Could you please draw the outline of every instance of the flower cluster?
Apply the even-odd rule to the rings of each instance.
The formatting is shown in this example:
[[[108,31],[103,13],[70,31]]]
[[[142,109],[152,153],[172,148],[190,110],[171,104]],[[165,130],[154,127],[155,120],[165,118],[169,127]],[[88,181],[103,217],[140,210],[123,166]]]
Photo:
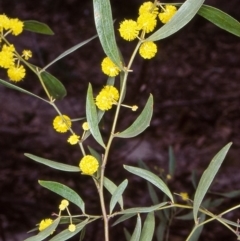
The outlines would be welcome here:
[[[18,82],[22,80],[25,76],[26,71],[23,65],[20,64],[20,59],[19,55],[17,55],[14,45],[8,43],[5,38],[9,33],[16,36],[22,33],[23,29],[24,23],[18,19],[12,19],[7,17],[7,16],[3,14],[1,15],[0,16],[0,43],[2,40],[7,44],[3,44],[2,48],[0,52],[0,67],[7,69],[7,74],[10,80],[14,82]],[[31,57],[32,57],[32,54],[30,50],[24,50],[21,57],[22,57],[27,60]]]
[[[65,199],[64,198],[61,202],[61,204],[59,206],[60,211],[61,211],[65,210],[68,206],[69,205],[69,201]]]
[[[84,156],[81,160],[79,164],[80,170],[81,170],[83,174],[90,175],[92,175],[98,170],[99,164],[96,158],[90,155],[85,155],[87,156]]]
[[[122,38],[128,41],[131,41],[137,38],[144,40],[145,34],[152,32],[155,28],[157,24],[157,15],[162,23],[168,22],[176,12],[176,7],[171,5],[166,5],[165,8],[159,3],[162,9],[161,13],[158,12],[159,10],[157,6],[152,2],[149,1],[142,4],[139,9],[139,15],[136,21],[132,20],[125,20],[120,23],[119,33]],[[139,53],[142,57],[146,59],[150,59],[154,57],[157,52],[157,48],[156,44],[150,41],[146,42],[143,41],[143,44],[140,46]],[[139,34],[141,30],[141,34]]]
[[[113,104],[117,104],[117,102],[119,98],[119,93],[117,89],[113,86],[108,85],[104,87],[97,96],[95,102],[98,108],[101,110],[105,111],[111,109]]]
[[[0,17],[0,32],[7,31],[7,33],[5,35],[9,33],[16,36],[23,32],[24,23],[23,22],[16,18],[17,19],[8,18],[5,14],[1,14]]]

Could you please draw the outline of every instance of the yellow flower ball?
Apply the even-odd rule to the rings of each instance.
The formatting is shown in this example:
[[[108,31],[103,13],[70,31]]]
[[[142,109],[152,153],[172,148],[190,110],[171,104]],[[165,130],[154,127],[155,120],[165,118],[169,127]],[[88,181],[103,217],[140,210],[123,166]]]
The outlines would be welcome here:
[[[68,142],[72,145],[74,145],[78,143],[80,138],[81,137],[75,134],[74,134],[70,136],[67,141]]]
[[[4,14],[0,14],[0,32],[2,32],[4,30],[8,30],[9,28],[9,18]]]
[[[124,39],[128,41],[132,41],[132,40],[136,39],[139,33],[139,28],[137,22],[132,20],[127,20],[123,21],[120,25],[119,32],[120,32],[120,36]]]
[[[68,228],[68,229],[70,232],[74,232],[76,229],[76,225],[74,224],[70,224]]]
[[[96,158],[90,155],[85,155],[87,156],[84,156],[81,160],[79,164],[80,170],[81,170],[83,174],[90,175],[92,175],[98,170],[99,164]]]
[[[148,42],[144,42],[140,47],[139,50],[139,54],[145,59],[150,59],[154,57],[156,55],[157,51],[157,46],[154,42],[150,41],[146,41]]]
[[[119,98],[119,93],[117,89],[113,86],[108,85],[104,87],[97,96],[95,102],[98,108],[103,111],[111,109],[113,104],[116,104]]]
[[[23,22],[16,18],[17,19],[10,19],[9,22],[9,28],[12,32],[12,34],[16,36],[20,34],[23,30],[24,23]]]
[[[120,71],[120,69],[113,63],[109,57],[105,57],[102,62],[101,65],[103,73],[111,77],[114,77],[118,75]]]
[[[157,22],[156,19],[156,15],[155,15],[151,13],[147,12],[142,14],[138,17],[137,21],[139,28],[143,30],[147,33],[149,33],[153,31],[156,26]]]
[[[158,7],[154,6],[155,5],[151,2],[149,1],[144,3],[140,6],[139,11],[139,15],[146,13],[151,13],[157,15],[158,13]]]
[[[18,82],[22,80],[25,76],[25,72],[26,72],[25,68],[21,65],[19,66],[12,66],[8,69],[7,73],[10,80],[14,82]]]
[[[187,201],[189,198],[188,193],[184,192],[181,192],[180,195],[183,201]]]
[[[41,221],[39,225],[39,231],[41,231],[45,229],[53,223],[53,220],[51,219],[45,219]]]
[[[15,49],[13,45],[9,45],[9,46],[5,44],[4,44],[1,51],[0,52],[0,67],[7,69],[14,66],[14,53]]]
[[[58,132],[63,133],[67,132],[69,128],[71,128],[72,123],[70,118],[68,116],[64,115],[60,116],[57,116],[53,121],[53,125],[54,129]]]
[[[23,50],[22,55],[22,57],[26,60],[27,60],[32,57],[32,52],[29,50]]]
[[[84,131],[88,131],[90,129],[89,126],[88,122],[84,122],[82,125],[82,127]]]
[[[62,211],[66,209],[67,206],[68,208],[69,202],[69,201],[65,199],[63,201],[62,199],[60,206],[59,204],[59,209]]]
[[[165,24],[166,23],[169,21],[170,21],[170,20],[177,11],[177,8],[175,6],[171,5],[166,5],[165,8],[165,10],[158,15],[161,22]]]

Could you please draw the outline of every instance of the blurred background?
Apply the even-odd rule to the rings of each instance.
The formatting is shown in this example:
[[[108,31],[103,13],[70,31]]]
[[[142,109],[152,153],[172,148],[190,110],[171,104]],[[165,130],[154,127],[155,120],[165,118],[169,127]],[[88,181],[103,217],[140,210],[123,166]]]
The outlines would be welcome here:
[[[193,170],[200,176],[215,154],[227,143],[234,142],[220,171],[217,175],[211,189],[217,192],[226,192],[239,189],[240,115],[239,105],[240,99],[240,39],[218,28],[197,15],[192,21],[179,32],[168,38],[158,42],[158,55],[150,61],[137,57],[132,67],[133,71],[129,76],[126,104],[139,106],[139,111],[133,113],[127,109],[122,110],[117,130],[123,130],[137,117],[151,92],[154,97],[154,113],[151,125],[146,132],[135,138],[129,139],[116,139],[113,143],[106,175],[118,185],[127,177],[130,182],[124,195],[126,208],[136,206],[152,205],[148,192],[146,182],[128,173],[122,168],[123,164],[137,166],[140,159],[154,172],[162,177],[168,175],[168,148],[172,146],[177,162],[176,174],[169,182],[172,192],[188,192],[190,196],[195,192],[191,180],[191,175]],[[52,127],[52,121],[56,114],[54,109],[39,100],[7,88],[0,85],[0,241],[19,241],[29,236],[26,232],[31,229],[44,218],[49,218],[53,212],[57,212],[61,198],[39,186],[38,180],[49,180],[61,182],[76,190],[87,203],[87,212],[93,214],[100,213],[98,194],[91,179],[75,173],[64,173],[36,163],[25,157],[23,153],[29,153],[60,162],[77,165],[82,157],[78,147],[65,144],[69,134],[57,134]],[[24,20],[36,20],[48,24],[56,35],[48,36],[31,33],[26,31],[18,37],[10,38],[20,52],[24,49],[31,49],[33,53],[32,63],[43,68],[64,51],[96,34],[93,17],[92,1],[86,0],[33,1],[1,0],[0,5],[0,13],[5,13],[8,17]],[[51,66],[48,71],[59,79],[67,89],[68,94],[65,99],[56,102],[62,112],[74,118],[85,116],[85,95],[90,81],[96,94],[105,85],[107,77],[102,74],[100,64],[104,56],[98,38]],[[133,0],[111,0],[116,30],[121,21],[128,18],[136,18],[141,1]],[[235,240],[234,235],[217,223],[210,223],[204,229],[200,240]],[[239,0],[225,1],[210,0],[205,2],[222,10],[239,20],[240,16]],[[186,223],[175,221],[171,230],[170,241],[185,240],[193,224],[192,220]],[[43,97],[46,97],[36,77],[29,70],[24,80],[18,85]],[[101,221],[90,224],[86,233],[86,240],[102,240],[98,237],[103,237]],[[127,62],[135,46],[135,42],[124,42],[116,31],[117,42],[126,62]],[[226,199],[221,207],[213,210],[218,213],[240,202],[239,198]],[[103,136],[107,138],[108,129],[112,119],[112,114],[108,113],[102,122]],[[123,226],[112,228],[112,240],[124,240],[122,234]],[[91,137],[85,142],[102,154],[102,150]],[[240,214],[239,210],[229,214],[227,218],[236,221]],[[125,223],[131,233],[135,219]],[[8,80],[4,70],[0,69],[0,79]],[[74,214],[80,211],[72,204],[69,209]],[[81,122],[73,124],[75,130],[81,130]]]

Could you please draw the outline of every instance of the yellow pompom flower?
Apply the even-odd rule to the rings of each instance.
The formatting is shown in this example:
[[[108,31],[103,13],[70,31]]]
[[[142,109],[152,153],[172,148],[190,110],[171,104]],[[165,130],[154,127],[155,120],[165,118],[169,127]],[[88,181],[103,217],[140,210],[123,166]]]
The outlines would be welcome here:
[[[53,121],[53,125],[54,129],[58,132],[63,133],[67,132],[69,128],[70,128],[72,124],[71,120],[68,116],[64,115],[60,116],[57,116]]]
[[[74,232],[76,229],[76,225],[74,224],[70,224],[68,228],[68,229],[70,232]]]
[[[32,52],[29,50],[23,50],[22,55],[22,57],[26,60],[27,60],[32,57]]]
[[[144,42],[140,47],[139,50],[139,54],[145,59],[150,59],[154,57],[156,55],[157,51],[157,46],[154,42],[150,41],[146,41],[148,42]]]
[[[65,199],[64,198],[61,202],[60,206],[59,204],[59,209],[62,211],[66,209],[67,206],[68,208],[69,202],[69,201]]]
[[[41,231],[45,229],[53,223],[53,220],[51,219],[45,219],[41,221],[39,225],[39,231]]]
[[[10,45],[8,46],[4,44],[1,51],[0,52],[0,67],[8,69],[9,68],[13,66],[14,66],[14,53],[15,49],[13,45]]]
[[[151,2],[149,1],[144,3],[140,6],[139,11],[139,15],[141,15],[145,13],[151,13],[157,15],[158,13],[158,7],[155,6],[154,8],[154,4]]]
[[[16,36],[20,34],[21,32],[22,34],[24,24],[23,22],[16,18],[17,19],[9,19],[9,28],[12,32],[12,34]]]
[[[102,62],[101,65],[103,73],[111,77],[114,77],[118,75],[120,71],[120,70],[112,61],[109,57],[105,57]]]
[[[13,66],[8,69],[7,73],[10,80],[14,82],[18,82],[22,80],[25,76],[25,72],[26,72],[25,68],[21,65],[19,66]]]
[[[188,193],[184,192],[181,192],[180,195],[183,201],[187,201],[189,198]]]
[[[156,15],[155,15],[151,13],[147,12],[142,14],[138,17],[137,21],[139,28],[143,30],[147,33],[149,33],[153,31],[156,26],[157,22],[156,19]]]
[[[92,175],[98,170],[99,164],[96,158],[90,155],[85,155],[87,156],[84,156],[81,160],[79,164],[80,170],[81,170],[83,174]]]
[[[72,145],[74,145],[78,143],[80,138],[81,137],[75,134],[74,134],[70,136],[67,141],[68,142]]]
[[[164,11],[158,14],[160,15],[158,15],[161,22],[165,24],[166,23],[172,18],[175,13],[176,13],[177,9],[175,6],[171,5],[166,5],[164,10],[162,10]]]
[[[82,127],[84,131],[88,131],[90,129],[89,126],[88,122],[84,122],[82,125]]]
[[[0,32],[2,32],[4,30],[8,30],[9,28],[9,19],[5,14],[1,14],[0,17]]]
[[[133,20],[127,20],[123,21],[120,25],[119,32],[120,32],[120,36],[124,39],[128,41],[132,41],[132,40],[136,39],[139,33],[139,28],[137,22]]]
[[[103,111],[111,109],[113,104],[116,104],[119,98],[119,93],[117,89],[113,86],[108,85],[104,87],[97,96],[95,102],[98,108]]]

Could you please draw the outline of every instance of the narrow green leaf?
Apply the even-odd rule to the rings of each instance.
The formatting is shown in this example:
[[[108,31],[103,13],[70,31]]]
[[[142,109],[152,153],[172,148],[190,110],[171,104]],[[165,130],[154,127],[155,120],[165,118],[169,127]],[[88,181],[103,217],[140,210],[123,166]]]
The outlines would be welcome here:
[[[85,240],[84,239],[86,232],[86,227],[84,227],[81,232],[80,235],[79,241]]]
[[[112,225],[113,226],[114,226],[126,220],[127,220],[136,215],[135,213],[131,213],[129,214],[125,214],[123,215],[115,221]]]
[[[58,218],[54,220],[52,224],[42,231],[40,232],[36,235],[28,238],[23,241],[39,241],[44,240],[44,239],[52,234],[52,232],[54,232],[60,221],[60,217],[58,217]]]
[[[85,212],[85,205],[83,201],[79,195],[73,190],[65,185],[60,183],[51,181],[47,181],[39,180],[39,184],[44,187],[52,191],[53,192],[58,194],[64,198],[68,200],[76,205],[81,209],[84,214]]]
[[[41,72],[41,77],[50,95],[51,96],[55,99],[61,99],[66,96],[67,93],[65,88],[61,82],[55,77],[49,73],[45,71]]]
[[[155,41],[166,38],[167,37],[173,34],[178,31],[188,23],[195,16],[202,5],[204,1],[205,0],[186,0],[178,10],[176,13],[169,22],[168,22],[146,39],[146,41]]]
[[[112,196],[113,194],[117,188],[117,186],[109,179],[105,177],[104,176],[103,184],[106,189],[111,193]],[[123,199],[121,196],[118,201],[120,205],[121,209],[123,209]]]
[[[191,211],[185,214],[180,216],[176,216],[175,218],[181,220],[192,220],[193,218],[193,212]]]
[[[194,220],[197,225],[198,222],[198,216],[197,218],[198,211],[203,199],[209,188],[212,182],[222,163],[232,143],[229,143],[216,154],[205,171],[204,172],[200,180],[197,188],[195,193],[193,205],[193,212]]]
[[[111,214],[116,204],[122,197],[122,195],[128,184],[128,180],[126,178],[116,189],[112,195],[110,202],[110,214]]]
[[[131,237],[131,235],[129,231],[125,228],[124,229],[124,234],[127,241],[130,241]]]
[[[109,77],[107,81],[107,85],[115,86],[114,85],[115,81],[115,77]]]
[[[76,45],[65,51],[61,54],[55,59],[43,68],[43,70],[45,70],[51,66],[53,64],[64,57],[75,51],[79,48],[83,46],[98,36],[96,35]]]
[[[204,225],[198,226],[199,225],[195,226],[195,228],[193,233],[189,239],[189,241],[198,241],[203,229]],[[202,223],[205,219],[206,215],[202,213],[201,212],[199,219]]]
[[[126,138],[130,138],[136,136],[144,131],[149,125],[152,117],[153,109],[153,97],[151,94],[143,110],[136,120],[134,122],[132,125],[122,132],[114,134],[115,137]]]
[[[155,219],[154,212],[150,212],[150,214],[149,212],[144,223],[140,239],[140,241],[151,241],[153,237],[155,228]]]
[[[194,188],[195,189],[196,189],[199,181],[199,178],[197,176],[196,170],[192,170],[191,177],[192,184]]]
[[[89,125],[91,133],[96,141],[103,147],[105,148],[105,146],[99,129],[98,122],[99,122],[98,119],[96,107],[94,100],[92,91],[92,87],[90,83],[89,84],[89,85],[87,93],[86,108],[86,113],[87,121]]]
[[[174,203],[174,200],[172,195],[169,189],[165,183],[156,175],[149,171],[143,169],[130,166],[124,165],[124,168],[128,171],[136,175],[141,177],[150,182],[158,188],[168,196],[173,203]]]
[[[240,196],[240,190],[233,190],[235,191],[231,191],[226,193],[214,192],[209,192],[212,194],[218,195],[229,198],[234,198]]]
[[[68,229],[68,228],[64,230],[56,235],[51,239],[48,241],[63,241],[67,240],[75,235],[81,231],[89,222],[89,220],[86,220],[76,225],[76,230],[74,232],[70,232]]]
[[[29,158],[37,162],[41,163],[45,165],[53,168],[56,169],[63,171],[70,172],[80,172],[80,171],[79,167],[75,166],[73,166],[57,162],[53,161],[43,158],[30,154],[26,153],[24,155]]]
[[[106,55],[122,70],[122,66],[118,48],[117,46],[114,32],[112,15],[110,1],[108,0],[93,0],[94,12],[94,16],[96,28],[102,47]]]
[[[54,33],[51,29],[47,24],[43,23],[33,20],[28,20],[24,21],[24,30],[25,30],[41,34],[50,35],[54,35]]]
[[[225,30],[239,37],[240,37],[240,25],[239,21],[238,21],[226,13],[218,9],[211,6],[205,5],[204,5],[199,9],[198,14],[214,24],[220,28]]]
[[[173,150],[172,146],[169,146],[169,173],[171,177],[173,177],[175,172],[176,162],[176,161]]]
[[[130,241],[139,241],[141,233],[141,218],[139,214],[137,217],[137,222],[133,233],[131,237]]]
[[[28,91],[19,87],[8,82],[1,79],[0,80],[0,84],[2,84],[2,85],[11,89],[13,89],[26,94],[33,96],[45,102],[49,103],[48,101]]]
[[[168,204],[168,202],[164,202],[153,206],[147,207],[139,207],[126,209],[122,211],[118,212],[118,214],[125,214],[136,213],[134,214],[141,213],[147,213],[155,211],[164,206]]]
[[[164,219],[164,221],[160,220],[160,222],[158,226],[157,227],[156,232],[157,240],[159,241],[163,241],[164,239],[164,235],[167,227],[167,223]]]

